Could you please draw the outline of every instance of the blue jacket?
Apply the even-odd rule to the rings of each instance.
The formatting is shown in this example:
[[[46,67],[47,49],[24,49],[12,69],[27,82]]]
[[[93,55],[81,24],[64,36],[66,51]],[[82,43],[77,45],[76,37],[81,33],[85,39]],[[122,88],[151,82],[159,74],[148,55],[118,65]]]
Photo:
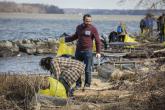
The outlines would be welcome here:
[[[145,18],[145,23],[147,28],[149,28],[153,27],[154,21],[154,19],[152,18],[147,18],[146,20]]]
[[[117,33],[122,33],[123,31],[121,26],[118,26],[117,29]]]

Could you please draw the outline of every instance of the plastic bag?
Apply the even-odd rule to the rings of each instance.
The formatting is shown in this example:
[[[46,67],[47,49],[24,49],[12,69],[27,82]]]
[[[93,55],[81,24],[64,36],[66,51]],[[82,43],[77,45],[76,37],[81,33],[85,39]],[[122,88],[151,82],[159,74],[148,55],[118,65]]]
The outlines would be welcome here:
[[[67,55],[71,55],[74,56],[75,54],[76,46],[74,45],[67,45],[63,39],[60,39],[59,42],[59,47],[57,52],[57,56]],[[96,51],[96,46],[94,41],[93,44],[93,49],[91,50]]]
[[[59,43],[59,47],[57,52],[57,56],[65,55],[65,54],[74,56],[75,54],[75,48],[76,50],[75,45],[67,45],[63,39],[62,40],[60,39]]]
[[[136,42],[134,38],[128,36],[130,35],[126,34],[124,40],[124,42]]]
[[[64,98],[66,99],[67,97],[66,90],[62,83],[61,83],[57,80],[51,77],[48,77],[48,80],[50,84],[50,88],[48,89],[40,89],[38,93],[44,95],[57,97]]]
[[[165,40],[162,44],[165,48]]]
[[[124,42],[136,43],[135,39],[131,37],[130,38],[128,34],[126,34],[124,40]],[[135,46],[125,46],[128,48],[135,48]]]
[[[92,49],[95,53],[96,49],[96,45],[94,40],[93,43],[93,47]]]

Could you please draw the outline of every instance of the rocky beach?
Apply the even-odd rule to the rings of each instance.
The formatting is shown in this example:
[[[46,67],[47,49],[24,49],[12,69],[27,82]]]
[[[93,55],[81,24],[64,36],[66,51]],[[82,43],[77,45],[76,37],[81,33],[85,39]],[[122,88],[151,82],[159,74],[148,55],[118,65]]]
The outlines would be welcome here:
[[[123,47],[124,52],[129,52],[124,56],[123,62],[135,61],[129,65],[120,64],[116,66],[112,61],[115,62],[114,60],[103,63],[99,66],[96,65],[95,69],[93,73],[92,87],[84,90],[83,88],[75,91],[74,96],[67,99],[59,99],[59,98],[43,96],[38,94],[38,90],[43,81],[43,77],[49,76],[49,74],[45,75],[38,73],[32,74],[34,73],[29,74],[23,73],[23,74],[15,72],[15,74],[8,72],[1,72],[0,75],[1,82],[0,95],[1,103],[0,109],[16,109],[23,110],[27,109],[38,110],[53,110],[51,109],[58,110],[56,109],[65,110],[67,109],[82,110],[86,109],[91,110],[95,109],[98,110],[107,110],[111,109],[116,110],[128,110],[132,109],[137,110],[144,110],[148,109],[153,110],[163,110],[165,107],[165,80],[164,82],[165,74],[165,70],[164,45],[159,43],[155,44],[150,42],[151,43],[142,43],[135,48],[131,50]],[[24,39],[26,40],[8,41],[10,40],[0,42],[1,51],[0,52],[0,57],[6,58],[10,57],[15,56],[19,57],[20,53],[24,53],[28,55],[49,54],[54,54],[57,52],[58,44],[58,39],[50,39],[40,40]],[[109,52],[114,52],[113,47]],[[140,47],[141,51],[138,51]]]
[[[128,43],[117,45],[112,42],[106,51],[103,47],[101,54],[102,54],[100,66],[95,59],[92,73],[92,81],[91,88],[85,89],[83,87],[75,91],[74,96],[67,99],[63,99],[49,96],[44,96],[38,93],[39,88],[44,82],[44,78],[51,75],[46,71],[44,71],[39,68],[39,62],[42,57],[49,56],[55,56],[59,46],[59,37],[63,32],[71,33],[75,32],[73,28],[79,23],[80,15],[52,15],[54,14],[47,15],[43,14],[39,15],[35,14],[13,14],[9,15],[5,13],[1,13],[0,20],[0,97],[0,110],[112,110],[165,110],[165,43],[159,43],[157,39],[157,33],[150,38],[145,37],[137,34],[139,30],[138,24],[142,16],[112,16],[94,15],[96,25],[101,32],[109,33],[110,31],[115,30],[121,18],[127,23],[128,29],[131,33],[135,32],[134,37],[138,41],[133,46]]]

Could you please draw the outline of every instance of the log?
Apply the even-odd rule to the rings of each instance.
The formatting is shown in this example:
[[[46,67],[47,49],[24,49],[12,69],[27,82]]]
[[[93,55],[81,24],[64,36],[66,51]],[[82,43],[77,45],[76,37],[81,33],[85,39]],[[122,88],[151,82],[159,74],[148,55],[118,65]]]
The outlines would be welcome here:
[[[49,106],[47,107],[52,106],[50,107],[55,106],[63,106],[67,104],[67,99],[61,98],[50,96],[43,95],[39,94],[37,94],[37,102],[41,104],[41,106]]]
[[[123,57],[126,58],[151,58],[164,57],[165,55],[165,49],[155,50],[151,50],[147,49],[149,50],[136,51],[132,51],[134,52],[129,53],[125,56]]]
[[[162,49],[154,51],[154,53],[165,52],[165,48],[163,49]]]

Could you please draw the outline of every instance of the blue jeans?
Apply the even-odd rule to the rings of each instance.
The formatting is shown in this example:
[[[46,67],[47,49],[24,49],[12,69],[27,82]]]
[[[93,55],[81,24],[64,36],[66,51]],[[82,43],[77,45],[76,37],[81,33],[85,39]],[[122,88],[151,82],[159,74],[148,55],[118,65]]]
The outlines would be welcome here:
[[[62,83],[65,88],[67,96],[69,96],[70,87],[67,82],[62,78],[64,77],[59,77],[59,81]]]
[[[92,51],[76,51],[75,58],[80,61],[83,61],[85,65],[85,82],[84,87],[87,83],[90,87],[91,81],[91,69],[93,56]],[[81,78],[81,77],[77,80],[76,85],[77,86],[81,86],[82,83]]]

